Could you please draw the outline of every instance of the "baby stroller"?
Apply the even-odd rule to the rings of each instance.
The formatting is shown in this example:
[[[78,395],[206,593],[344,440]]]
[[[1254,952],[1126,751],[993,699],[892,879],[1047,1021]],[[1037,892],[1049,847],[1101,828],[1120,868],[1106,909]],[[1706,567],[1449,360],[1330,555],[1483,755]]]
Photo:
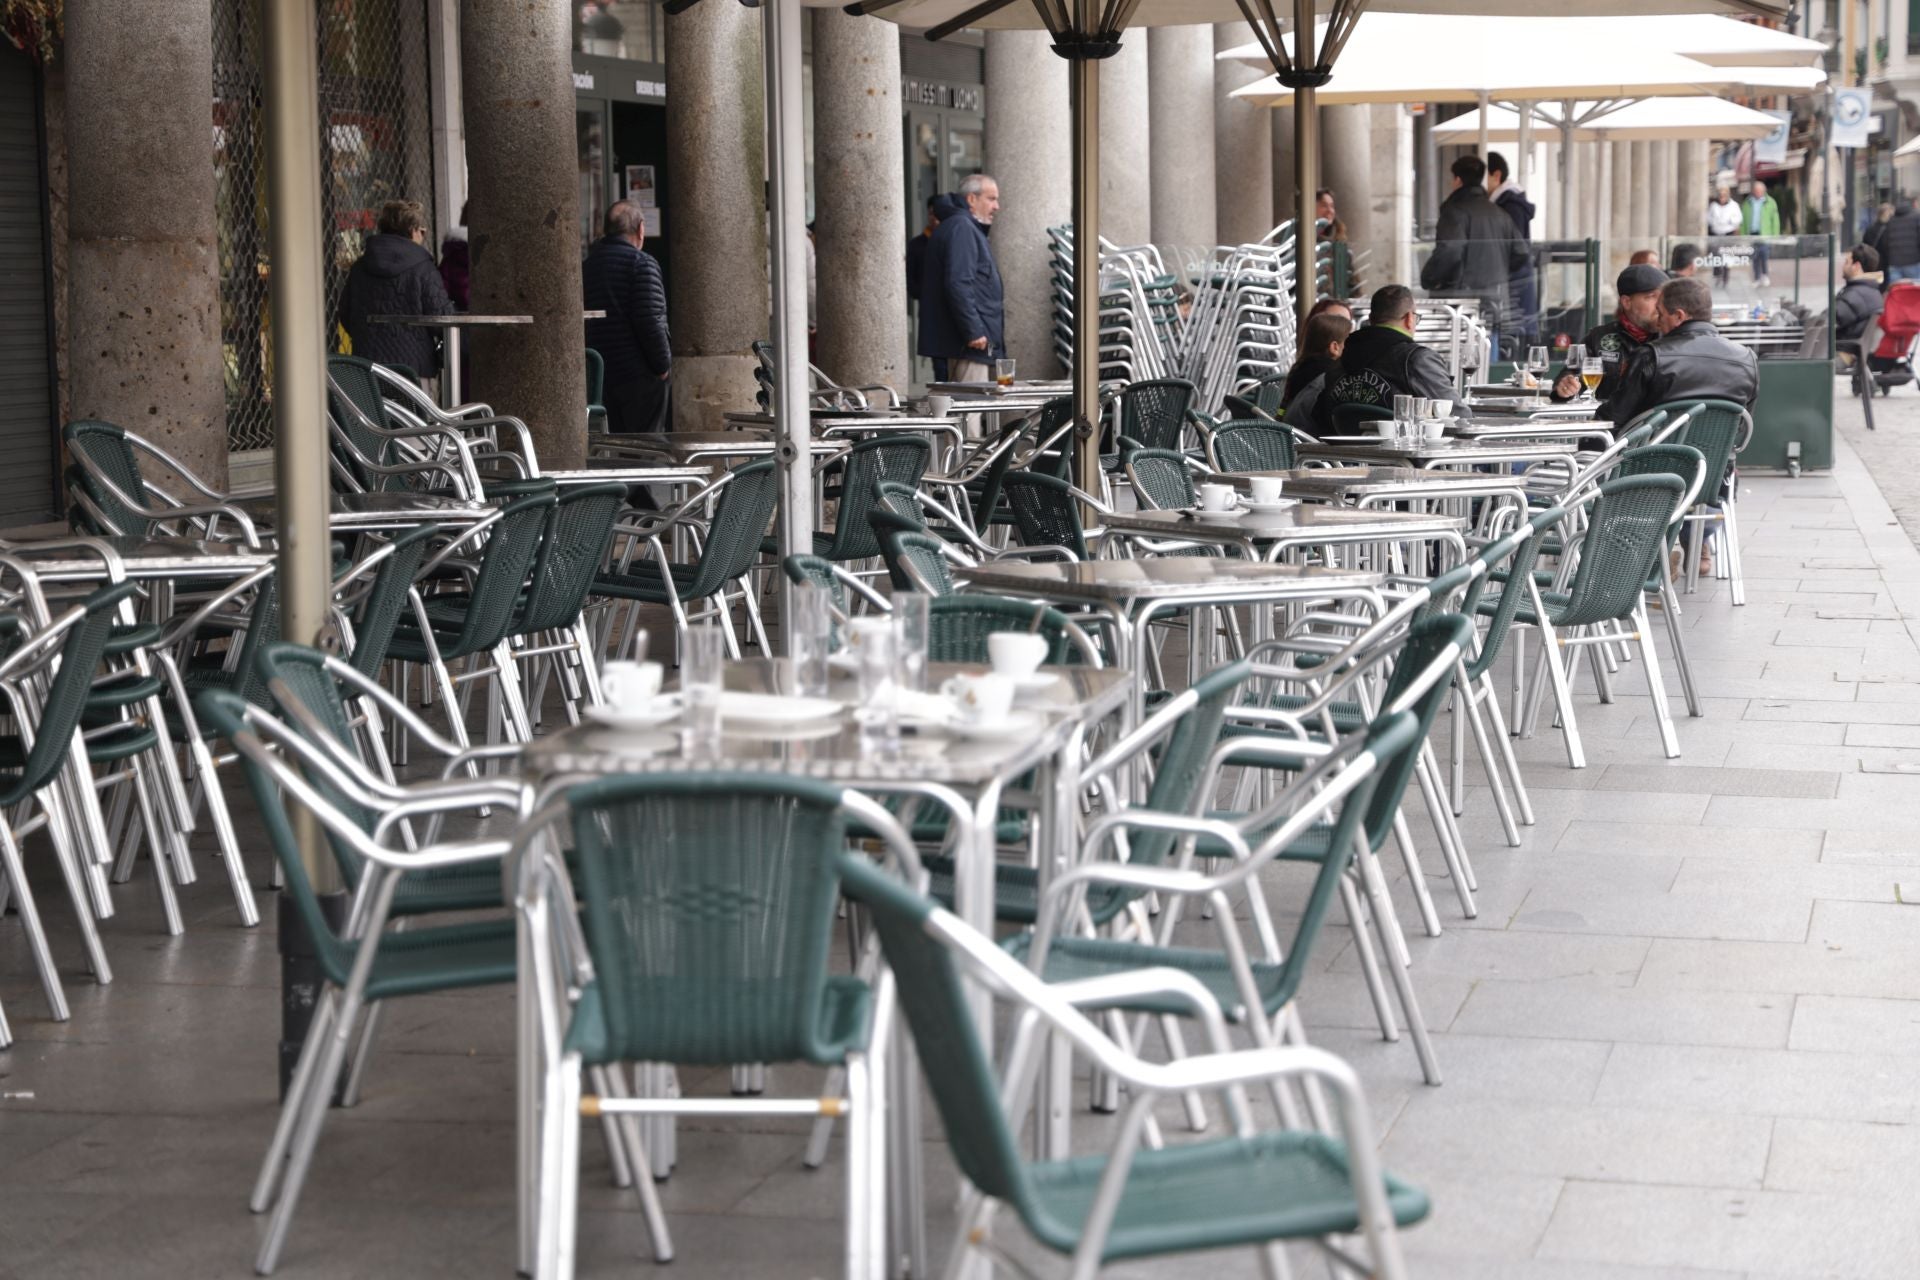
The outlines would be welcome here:
[[[1861,398],[1867,428],[1874,429],[1872,399],[1875,389],[1884,395],[1893,387],[1916,381],[1913,359],[1916,343],[1920,343],[1920,284],[1902,281],[1894,284],[1887,292],[1882,312],[1870,320],[1857,345],[1856,358],[1853,369],[1853,392]],[[1853,348],[1856,344],[1844,343],[1842,349]]]

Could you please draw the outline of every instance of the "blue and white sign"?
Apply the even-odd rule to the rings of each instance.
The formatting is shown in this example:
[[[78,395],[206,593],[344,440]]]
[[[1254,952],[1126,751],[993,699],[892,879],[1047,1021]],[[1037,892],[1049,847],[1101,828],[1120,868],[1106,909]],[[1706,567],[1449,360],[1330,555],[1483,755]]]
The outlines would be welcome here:
[[[1831,145],[1837,148],[1855,148],[1867,146],[1871,127],[1871,91],[1865,88],[1852,87],[1835,89],[1833,93],[1831,124]]]
[[[1778,165],[1785,160],[1792,113],[1782,109],[1770,109],[1763,113],[1773,116],[1777,122],[1774,131],[1753,143],[1753,158],[1759,164]]]

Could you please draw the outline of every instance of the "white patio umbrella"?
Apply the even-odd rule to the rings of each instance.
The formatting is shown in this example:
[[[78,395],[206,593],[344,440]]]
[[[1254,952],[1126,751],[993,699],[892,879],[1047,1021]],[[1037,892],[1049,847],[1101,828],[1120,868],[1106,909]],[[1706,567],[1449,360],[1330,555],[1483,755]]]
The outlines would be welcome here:
[[[1911,158],[1916,155],[1920,155],[1920,135],[1903,144],[1893,152],[1893,159]]]
[[[1629,141],[1684,140],[1738,141],[1764,137],[1778,128],[1778,120],[1772,115],[1714,97],[1680,97],[1639,100],[1575,128],[1574,141]],[[1483,138],[1495,143],[1510,143],[1518,140],[1522,113],[1506,105],[1494,105],[1433,126],[1433,138],[1438,145],[1464,145]],[[1534,108],[1535,119],[1558,126],[1559,103],[1543,103]],[[1592,104],[1576,103],[1576,115]]]
[[[966,28],[1047,30],[1069,65],[1070,104],[1073,115],[1074,329],[1073,387],[1078,435],[1078,476],[1085,485],[1097,480],[1099,457],[1093,419],[1097,404],[1097,305],[1098,153],[1098,71],[1100,61],[1115,52],[1127,28],[1246,21],[1254,31],[1265,65],[1298,91],[1302,108],[1295,116],[1295,149],[1298,184],[1295,224],[1299,270],[1310,270],[1314,190],[1319,164],[1315,92],[1327,82],[1363,11],[1433,14],[1524,14],[1538,11],[1538,0],[1292,0],[1288,22],[1268,0],[859,0],[844,6],[849,13],[875,15],[939,39]],[[1595,16],[1740,11],[1778,17],[1785,13],[1788,0],[1560,0],[1562,14]],[[1302,317],[1312,304],[1311,289],[1295,290]],[[803,0],[822,7],[842,0]],[[797,0],[761,0],[772,5]]]

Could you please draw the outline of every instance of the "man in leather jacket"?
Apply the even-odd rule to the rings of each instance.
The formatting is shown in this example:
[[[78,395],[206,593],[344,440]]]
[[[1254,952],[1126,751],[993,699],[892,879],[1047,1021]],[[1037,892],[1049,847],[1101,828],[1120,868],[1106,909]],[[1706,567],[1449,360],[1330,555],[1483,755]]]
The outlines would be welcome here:
[[[1663,335],[1634,353],[1598,414],[1622,426],[1647,410],[1676,400],[1717,399],[1732,401],[1751,409],[1757,396],[1758,364],[1753,351],[1721,337],[1712,323],[1712,292],[1705,281],[1696,277],[1670,280],[1660,292],[1658,322]]]
[[[1484,182],[1487,167],[1477,156],[1459,157],[1452,165],[1453,189],[1439,209],[1434,251],[1421,270],[1420,284],[1433,297],[1478,297],[1489,330],[1498,348],[1498,333],[1509,306],[1513,277],[1529,267],[1532,260],[1512,218],[1490,200]]]
[[[1372,295],[1368,325],[1353,332],[1346,342],[1337,366],[1323,375],[1323,389],[1314,407],[1312,431],[1318,435],[1327,434],[1334,425],[1333,411],[1340,404],[1366,404],[1390,410],[1395,394],[1451,400],[1455,390],[1444,360],[1433,350],[1418,343],[1412,337],[1415,306],[1412,292],[1404,285],[1386,285]]]
[[[1611,397],[1628,358],[1659,335],[1656,325],[1660,293],[1669,276],[1654,265],[1630,265],[1619,274],[1616,284],[1618,303],[1615,316],[1589,330],[1582,340],[1587,356],[1603,361],[1603,377],[1594,394],[1603,401]],[[1567,366],[1552,387],[1551,398],[1558,403],[1572,400],[1580,391],[1579,370]]]

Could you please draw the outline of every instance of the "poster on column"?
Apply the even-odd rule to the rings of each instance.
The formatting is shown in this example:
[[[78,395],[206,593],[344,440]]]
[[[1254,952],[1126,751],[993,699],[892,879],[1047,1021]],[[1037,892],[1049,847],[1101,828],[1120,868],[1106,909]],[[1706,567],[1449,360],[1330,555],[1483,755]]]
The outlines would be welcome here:
[[[1761,113],[1773,117],[1777,122],[1775,129],[1769,134],[1753,143],[1753,160],[1759,164],[1778,165],[1785,160],[1788,138],[1791,122],[1791,111],[1772,108]]]
[[[1831,145],[1837,148],[1859,148],[1868,145],[1871,115],[1871,91],[1864,88],[1842,88],[1834,90],[1831,125]]]

